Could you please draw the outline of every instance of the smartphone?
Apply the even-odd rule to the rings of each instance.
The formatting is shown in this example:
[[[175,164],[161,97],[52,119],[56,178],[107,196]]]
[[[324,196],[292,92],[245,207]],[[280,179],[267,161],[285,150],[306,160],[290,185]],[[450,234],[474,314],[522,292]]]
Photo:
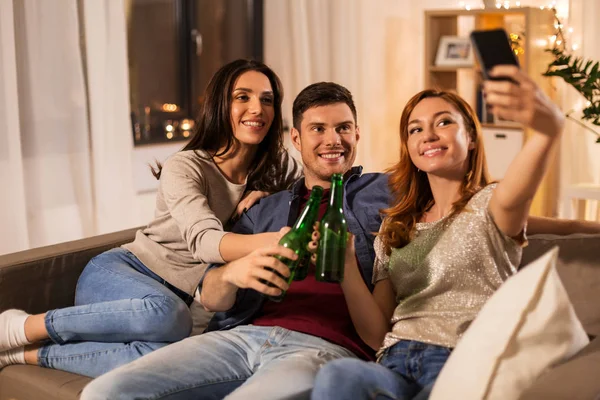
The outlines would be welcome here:
[[[519,66],[518,60],[511,47],[509,37],[504,29],[495,29],[491,30],[476,30],[471,32],[470,36],[475,52],[477,58],[479,62],[484,79],[503,80],[500,77],[493,78],[489,76],[489,72],[494,66],[507,64]]]

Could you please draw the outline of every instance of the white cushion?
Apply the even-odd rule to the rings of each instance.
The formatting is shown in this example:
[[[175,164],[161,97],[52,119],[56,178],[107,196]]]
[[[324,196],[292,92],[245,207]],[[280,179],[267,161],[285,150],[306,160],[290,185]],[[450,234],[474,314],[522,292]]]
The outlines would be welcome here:
[[[590,342],[577,317],[556,271],[558,248],[555,247],[507,280],[487,302],[455,348],[435,383],[430,399],[434,400],[447,399],[500,399],[505,400],[518,399],[519,395],[535,381],[538,376],[548,368],[572,356]]]

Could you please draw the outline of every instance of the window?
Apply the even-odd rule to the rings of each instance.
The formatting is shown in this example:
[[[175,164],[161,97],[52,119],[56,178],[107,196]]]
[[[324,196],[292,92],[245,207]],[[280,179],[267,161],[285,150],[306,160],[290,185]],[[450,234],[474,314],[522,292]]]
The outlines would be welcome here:
[[[132,130],[135,145],[187,140],[191,134],[202,99],[202,94],[211,76],[224,64],[238,58],[250,58],[262,60],[263,52],[262,24],[263,18],[263,0],[127,0],[127,16],[130,94]]]

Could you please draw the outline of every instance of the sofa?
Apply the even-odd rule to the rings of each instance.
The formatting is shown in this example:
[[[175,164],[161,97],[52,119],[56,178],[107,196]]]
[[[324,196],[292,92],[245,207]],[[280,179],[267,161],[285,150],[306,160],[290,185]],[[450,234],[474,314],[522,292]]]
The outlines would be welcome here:
[[[535,235],[529,238],[529,244],[524,251],[522,266],[527,264],[554,246],[560,246],[558,272],[579,318],[591,339],[590,344],[565,363],[553,366],[538,378],[522,395],[520,400],[556,399],[600,400],[600,235],[588,235],[579,234],[567,236]],[[0,256],[0,312],[10,308],[23,309],[30,313],[40,313],[52,309],[72,305],[76,283],[79,275],[86,264],[92,257],[104,251],[133,240],[136,229],[123,231]],[[60,400],[77,399],[90,378],[60,371],[25,365],[13,365],[0,370],[0,400]],[[192,309],[194,324],[194,334],[201,333],[210,317],[195,300]]]

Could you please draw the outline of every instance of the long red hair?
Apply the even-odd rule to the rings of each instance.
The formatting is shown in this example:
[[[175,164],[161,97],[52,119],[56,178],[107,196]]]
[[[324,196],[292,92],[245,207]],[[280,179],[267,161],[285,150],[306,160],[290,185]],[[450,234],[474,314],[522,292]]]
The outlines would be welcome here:
[[[431,90],[425,90],[418,93],[409,100],[402,113],[400,124],[400,157],[398,163],[386,171],[389,175],[389,186],[393,198],[391,206],[383,211],[385,218],[380,235],[388,253],[394,248],[403,247],[412,240],[416,224],[427,210],[434,204],[434,200],[426,173],[417,169],[410,157],[407,144],[408,140],[408,124],[410,116],[416,105],[424,99],[434,97],[443,99],[458,110],[462,117],[464,125],[474,144],[474,148],[469,153],[468,168],[461,186],[461,198],[453,204],[452,215],[462,211],[472,196],[488,184],[491,180],[487,168],[480,125],[474,110],[459,96],[450,92]]]

